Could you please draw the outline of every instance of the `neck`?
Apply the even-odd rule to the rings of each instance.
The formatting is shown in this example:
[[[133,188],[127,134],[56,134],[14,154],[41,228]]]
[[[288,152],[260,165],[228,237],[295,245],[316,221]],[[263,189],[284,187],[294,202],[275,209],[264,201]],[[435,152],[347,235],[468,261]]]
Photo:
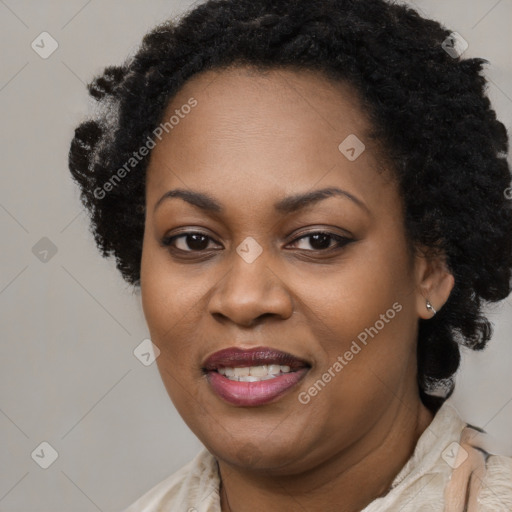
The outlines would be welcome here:
[[[369,434],[355,445],[338,453],[320,465],[301,474],[279,476],[257,473],[230,466],[219,460],[219,468],[222,482],[221,487],[221,512],[250,512],[264,510],[271,512],[298,508],[312,512],[325,512],[333,510],[340,512],[358,512],[375,499],[386,494],[395,477],[410,457],[420,436],[433,419],[433,414],[417,399],[414,404],[406,404],[398,401],[397,408],[381,420]]]

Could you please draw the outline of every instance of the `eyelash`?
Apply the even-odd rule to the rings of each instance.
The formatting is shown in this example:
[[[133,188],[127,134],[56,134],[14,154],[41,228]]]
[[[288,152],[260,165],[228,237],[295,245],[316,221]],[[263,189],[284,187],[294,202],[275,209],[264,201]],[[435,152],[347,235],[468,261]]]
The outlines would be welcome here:
[[[302,250],[309,253],[327,253],[333,251],[340,250],[345,246],[354,241],[353,239],[346,237],[327,231],[320,230],[318,231],[313,231],[302,235],[293,240],[289,243],[295,243],[303,239],[309,238],[319,234],[327,236],[337,242],[337,245],[323,249]],[[195,250],[185,250],[176,248],[172,245],[175,240],[193,235],[199,235],[208,239],[212,240],[214,239],[202,232],[191,231],[189,232],[185,232],[177,235],[167,236],[162,239],[161,244],[175,251],[183,253],[206,253],[209,249]]]

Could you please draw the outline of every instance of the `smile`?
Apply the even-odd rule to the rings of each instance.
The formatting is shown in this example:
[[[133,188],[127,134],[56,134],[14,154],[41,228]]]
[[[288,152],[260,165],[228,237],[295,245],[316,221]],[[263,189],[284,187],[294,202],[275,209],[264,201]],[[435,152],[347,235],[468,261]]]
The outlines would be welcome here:
[[[285,365],[272,364],[270,365],[265,365],[246,367],[239,367],[231,368],[233,367],[218,368],[218,373],[233,381],[246,382],[256,382],[276,378],[280,375],[289,373],[291,371],[290,367]]]
[[[232,405],[243,406],[258,406],[273,402],[280,398],[300,381],[311,367],[308,363],[287,353],[263,347],[248,350],[231,348],[217,352],[208,358],[203,365],[203,371],[212,390],[221,398]]]

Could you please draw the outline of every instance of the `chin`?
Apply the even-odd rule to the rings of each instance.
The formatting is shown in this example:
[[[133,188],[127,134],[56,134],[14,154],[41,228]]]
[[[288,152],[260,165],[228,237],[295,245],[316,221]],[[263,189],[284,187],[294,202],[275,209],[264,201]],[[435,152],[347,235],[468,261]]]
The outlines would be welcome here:
[[[285,468],[294,463],[300,455],[300,451],[297,450],[298,443],[293,441],[288,438],[280,441],[267,439],[263,436],[257,438],[247,435],[234,438],[221,444],[218,439],[210,443],[205,440],[203,443],[216,458],[230,465],[249,470],[270,472],[281,473]]]

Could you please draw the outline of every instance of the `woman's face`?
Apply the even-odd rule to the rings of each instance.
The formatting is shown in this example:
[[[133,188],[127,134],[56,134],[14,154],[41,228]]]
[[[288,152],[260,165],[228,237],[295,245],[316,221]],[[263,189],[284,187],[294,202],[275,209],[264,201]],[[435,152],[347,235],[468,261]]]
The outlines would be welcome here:
[[[151,154],[146,183],[146,220],[141,271],[142,304],[153,342],[162,351],[156,362],[170,397],[187,424],[213,454],[231,464],[284,473],[310,468],[350,448],[378,427],[391,426],[393,414],[405,404],[413,410],[419,399],[416,384],[416,343],[419,300],[417,259],[408,256],[401,199],[390,173],[382,170],[386,165],[368,137],[370,126],[351,87],[332,83],[312,72],[271,71],[264,75],[244,69],[205,72],[190,79],[169,104],[164,121],[174,115]]]

